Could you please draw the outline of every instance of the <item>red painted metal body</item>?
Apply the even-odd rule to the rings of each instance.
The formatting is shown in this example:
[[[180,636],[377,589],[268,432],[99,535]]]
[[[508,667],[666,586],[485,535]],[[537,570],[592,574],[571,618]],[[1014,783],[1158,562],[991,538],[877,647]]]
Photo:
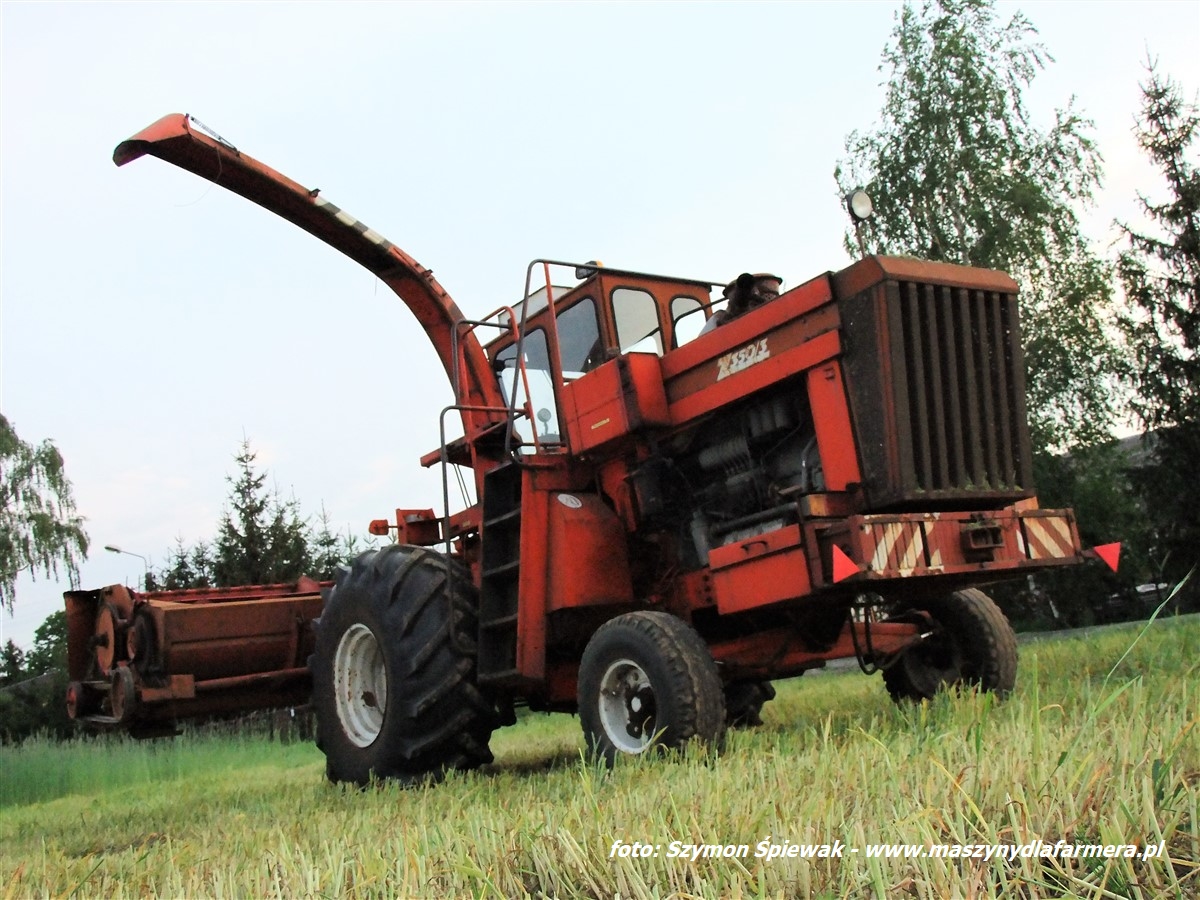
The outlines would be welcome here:
[[[1011,398],[1022,374],[1011,325],[984,338],[1009,343],[986,364],[940,378],[939,388],[958,391],[957,407],[936,410],[915,395],[934,375],[898,372],[903,365],[943,366],[948,347],[990,353],[994,348],[971,347],[970,320],[957,331],[948,319],[926,333],[925,355],[914,354],[896,287],[913,284],[984,298],[986,316],[1014,318],[1016,285],[1000,273],[873,257],[799,286],[768,305],[662,355],[623,352],[617,328],[600,317],[600,337],[613,358],[582,374],[550,370],[560,383],[561,444],[522,460],[520,567],[514,661],[494,674],[494,683],[557,707],[571,704],[571,657],[604,618],[633,607],[662,607],[694,623],[725,670],[780,678],[855,652],[848,610],[863,594],[914,599],[1082,560],[1078,534],[1070,510],[1039,510],[1033,496],[1023,407],[1016,403],[996,434],[986,432],[984,410]],[[737,519],[737,528],[709,522],[711,544],[698,551],[680,545],[678,524],[663,518],[663,488],[643,473],[657,461],[678,468],[691,454],[694,474],[721,479],[742,463],[716,441],[697,453],[693,448],[744,406],[765,397],[797,404],[822,472],[821,485],[767,486],[774,501]],[[600,510],[585,530],[603,551],[584,558],[561,553],[546,531],[560,500],[586,500]],[[632,280],[624,273],[599,273],[526,323],[534,331],[551,317],[565,318],[582,299],[614,296]],[[920,637],[918,623],[876,623],[875,653],[897,652]],[[636,284],[653,296],[668,345],[670,306],[688,282],[640,279]],[[950,453],[946,434],[969,430],[980,449]],[[834,578],[831,555],[836,545],[851,562],[852,575]],[[585,589],[612,581],[612,566],[623,572],[620,587],[607,587],[608,601]],[[562,354],[555,331],[545,328],[551,361]],[[973,380],[984,377],[1013,382],[979,389]],[[880,413],[855,400],[873,391]],[[494,360],[503,357],[506,340],[488,348]],[[846,384],[848,367],[869,387]],[[932,416],[943,424],[931,451]],[[914,456],[941,454],[921,468]]]
[[[294,584],[140,593],[118,585],[97,590],[67,592],[69,714],[99,724],[121,724],[143,732],[154,733],[181,718],[223,714],[305,703],[311,688],[306,661],[313,648],[312,622],[322,609],[321,590],[328,585],[305,578]]]
[[[151,154],[233,190],[310,232],[378,275],[412,310],[440,354],[465,436],[440,445],[420,463],[471,466],[480,501],[464,510],[397,509],[395,529],[400,542],[449,548],[470,570],[479,595],[478,682],[493,695],[548,709],[572,709],[582,649],[601,623],[632,609],[665,609],[693,624],[727,678],[789,676],[872,646],[874,654],[896,654],[922,638],[921,598],[1084,559],[1071,510],[1039,510],[1032,485],[1015,283],[1002,273],[874,256],[807,282],[720,327],[688,340],[687,317],[708,318],[713,284],[582,265],[575,286],[551,289],[548,262],[544,295],[486,318],[500,328],[487,346],[426,268],[337,207],[218,139],[199,134],[185,116],[169,116],[117,147],[117,164]],[[203,697],[258,698],[267,684],[301,685],[308,623],[321,609],[315,587],[178,595],[134,595],[117,588],[69,594],[72,675],[79,683],[80,709],[132,721],[214,708]],[[158,640],[155,666],[103,645],[138,622]]]

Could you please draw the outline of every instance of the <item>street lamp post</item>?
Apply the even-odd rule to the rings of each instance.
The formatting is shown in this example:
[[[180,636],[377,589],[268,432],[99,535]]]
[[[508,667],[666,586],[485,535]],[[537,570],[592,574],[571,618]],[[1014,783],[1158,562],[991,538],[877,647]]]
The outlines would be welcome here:
[[[105,545],[104,550],[115,553],[133,556],[139,558],[143,563],[145,571],[143,585],[144,589],[148,591],[151,590],[151,578],[150,565],[147,557],[121,548],[113,545]]]

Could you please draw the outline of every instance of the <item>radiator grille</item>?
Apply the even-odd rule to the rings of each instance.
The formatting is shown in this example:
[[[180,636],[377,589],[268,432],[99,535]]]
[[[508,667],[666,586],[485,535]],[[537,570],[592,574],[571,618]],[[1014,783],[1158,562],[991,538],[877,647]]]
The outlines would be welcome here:
[[[887,318],[891,320],[893,389],[904,492],[1005,493],[1030,491],[1031,477],[1024,400],[1024,378],[1015,295],[954,286],[892,281],[886,285]]]

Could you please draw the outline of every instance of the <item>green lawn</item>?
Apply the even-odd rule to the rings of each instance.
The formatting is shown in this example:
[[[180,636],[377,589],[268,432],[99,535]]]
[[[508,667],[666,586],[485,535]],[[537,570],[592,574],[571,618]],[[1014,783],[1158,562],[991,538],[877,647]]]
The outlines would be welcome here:
[[[406,792],[389,785],[360,792],[327,785],[320,753],[307,744],[192,736],[170,742],[84,741],[61,745],[36,742],[0,751],[0,896],[125,897],[519,896],[604,897],[704,896],[1119,897],[1200,896],[1200,728],[1200,620],[1157,621],[1135,644],[1139,626],[1023,645],[1017,692],[1004,704],[982,695],[947,696],[925,706],[893,707],[880,680],[853,672],[812,675],[782,685],[759,730],[731,734],[722,750],[628,761],[607,772],[582,761],[578,722],[573,717],[532,715],[493,737],[494,766]],[[1165,847],[1165,858],[866,858],[866,845],[1028,845],[1036,841]],[[842,842],[841,857],[761,859],[753,855],[763,847]],[[671,858],[671,842],[747,846],[750,853],[735,858]],[[650,857],[610,855],[617,842],[649,844]]]

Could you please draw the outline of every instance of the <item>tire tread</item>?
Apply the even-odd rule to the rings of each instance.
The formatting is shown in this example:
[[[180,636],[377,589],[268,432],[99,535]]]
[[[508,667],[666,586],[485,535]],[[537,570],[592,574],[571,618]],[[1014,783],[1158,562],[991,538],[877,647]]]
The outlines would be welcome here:
[[[474,685],[473,631],[476,617],[475,590],[465,569],[459,568],[450,585],[446,567],[459,565],[426,548],[393,545],[360,555],[348,569],[342,570],[328,596],[312,662],[318,743],[326,754],[329,780],[366,783],[374,776],[410,782],[439,778],[446,770],[472,768],[493,761],[488,742],[499,720],[494,705]],[[332,660],[342,633],[355,621],[364,621],[376,635],[385,657],[389,681],[387,707],[379,735],[367,749],[354,746],[343,733],[332,694]]]
[[[1015,688],[1018,654],[1015,635],[1005,615],[987,594],[977,588],[970,588],[928,601],[923,606],[944,629],[949,639],[956,642],[963,658],[960,682],[1005,697]],[[930,694],[914,683],[903,659],[883,672],[884,681],[894,701],[930,699]]]
[[[586,648],[581,662],[579,708],[586,736],[593,751],[600,753],[611,763],[618,752],[603,735],[598,716],[594,711],[594,698],[587,696],[593,676],[599,678],[598,668],[603,666],[610,646],[637,640],[631,633],[647,641],[667,674],[668,688],[672,693],[672,706],[679,714],[665,726],[660,746],[671,748],[679,747],[694,738],[713,743],[719,742],[725,727],[724,694],[718,674],[707,645],[690,625],[674,615],[659,611],[639,611],[621,615],[608,621],[597,630]]]

